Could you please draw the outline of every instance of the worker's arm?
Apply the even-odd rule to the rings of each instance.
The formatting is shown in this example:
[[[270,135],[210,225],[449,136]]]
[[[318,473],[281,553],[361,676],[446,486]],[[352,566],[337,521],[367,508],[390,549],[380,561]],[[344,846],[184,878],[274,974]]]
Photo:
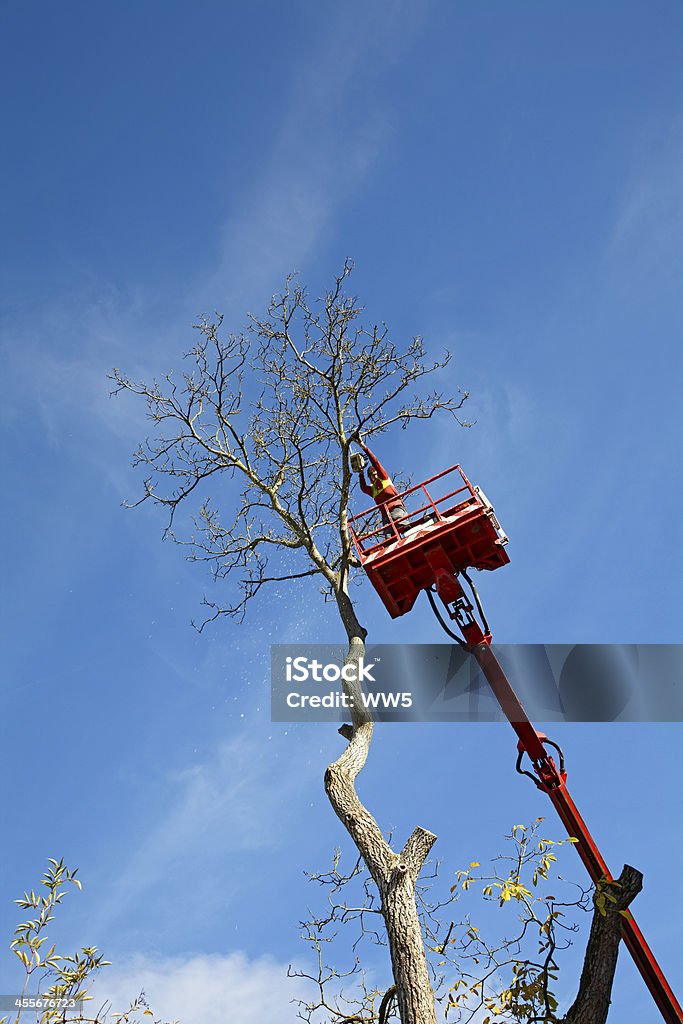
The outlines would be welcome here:
[[[381,479],[388,479],[390,478],[388,473],[374,454],[362,441],[359,441],[359,445],[368,457],[372,465],[379,475]]]
[[[366,494],[372,496],[373,492],[371,486],[366,482],[364,472],[361,470],[359,474],[359,482],[361,490]]]

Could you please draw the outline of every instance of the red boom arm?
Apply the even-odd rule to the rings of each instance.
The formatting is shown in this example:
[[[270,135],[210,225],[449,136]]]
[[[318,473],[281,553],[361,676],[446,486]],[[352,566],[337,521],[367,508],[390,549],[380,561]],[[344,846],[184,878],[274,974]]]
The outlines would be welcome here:
[[[458,625],[469,649],[479,664],[501,708],[518,736],[518,771],[524,754],[530,758],[536,776],[528,772],[538,787],[548,795],[569,835],[578,840],[575,845],[592,881],[596,885],[602,878],[612,882],[613,877],[567,788],[563,754],[560,750],[560,768],[543,745],[551,742],[534,728],[496,656],[490,646],[491,633],[482,629],[473,614],[473,608],[457,578],[435,565],[436,589],[450,616]],[[634,918],[629,910],[624,917],[622,932],[625,943],[666,1024],[683,1024],[683,1011]]]

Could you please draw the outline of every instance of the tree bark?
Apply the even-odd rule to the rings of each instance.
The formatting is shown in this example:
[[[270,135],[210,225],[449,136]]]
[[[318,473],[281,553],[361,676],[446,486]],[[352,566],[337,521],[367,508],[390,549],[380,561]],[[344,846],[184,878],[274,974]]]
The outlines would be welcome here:
[[[384,918],[386,925],[400,1016],[402,1024],[431,1024],[436,1021],[434,999],[429,977],[422,932],[416,907],[415,888],[419,872],[437,836],[418,827],[413,833],[399,856],[394,855],[395,862],[380,888]]]
[[[436,1024],[436,1012],[415,896],[416,879],[437,836],[421,828],[416,828],[399,855],[390,848],[374,818],[361,802],[355,790],[355,779],[365,764],[369,751],[373,728],[371,716],[363,708],[358,684],[350,683],[346,691],[352,696],[352,727],[342,727],[340,733],[348,739],[347,747],[339,758],[326,769],[325,788],[333,809],[349,833],[379,890],[382,911],[387,933],[398,1006],[402,1024]],[[365,630],[359,629],[356,635],[351,635],[345,664],[357,664],[364,653]],[[345,608],[345,626],[349,621],[349,603]]]
[[[634,868],[626,865],[616,883],[608,883],[594,896],[595,908],[578,993],[575,1001],[564,1019],[564,1024],[604,1024],[607,1019],[622,930],[623,912],[628,913],[628,907],[642,887],[643,875]],[[615,896],[615,903],[605,899],[602,913],[599,907],[602,892]]]

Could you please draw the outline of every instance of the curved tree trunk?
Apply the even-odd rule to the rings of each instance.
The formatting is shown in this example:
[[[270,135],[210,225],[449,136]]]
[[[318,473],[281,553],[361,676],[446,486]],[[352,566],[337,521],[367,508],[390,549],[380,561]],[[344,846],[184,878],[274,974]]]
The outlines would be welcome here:
[[[416,828],[398,855],[390,848],[374,818],[361,802],[355,791],[355,780],[367,760],[373,729],[372,717],[363,709],[358,683],[349,683],[346,690],[353,699],[352,727],[344,726],[340,731],[349,741],[341,757],[327,768],[325,775],[325,789],[334,810],[354,842],[379,890],[391,957],[397,1000],[402,1024],[436,1024],[435,1006],[415,897],[415,887],[420,870],[437,836],[421,828]],[[366,632],[358,623],[347,595],[339,595],[340,613],[349,634],[349,648],[344,664],[357,664],[365,652],[364,641]]]

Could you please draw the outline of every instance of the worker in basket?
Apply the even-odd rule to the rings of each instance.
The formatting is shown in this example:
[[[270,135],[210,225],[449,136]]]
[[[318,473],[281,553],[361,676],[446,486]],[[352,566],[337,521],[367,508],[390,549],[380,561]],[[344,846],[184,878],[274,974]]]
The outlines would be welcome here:
[[[362,457],[352,458],[352,467],[358,471],[361,490],[373,498],[380,510],[383,522],[388,528],[384,535],[390,538],[395,536],[393,525],[398,533],[402,534],[402,525],[408,514],[404,504],[388,473],[374,454],[359,438],[358,442],[359,446],[367,456],[370,463],[368,473],[369,483],[365,481],[364,470],[364,461]]]

